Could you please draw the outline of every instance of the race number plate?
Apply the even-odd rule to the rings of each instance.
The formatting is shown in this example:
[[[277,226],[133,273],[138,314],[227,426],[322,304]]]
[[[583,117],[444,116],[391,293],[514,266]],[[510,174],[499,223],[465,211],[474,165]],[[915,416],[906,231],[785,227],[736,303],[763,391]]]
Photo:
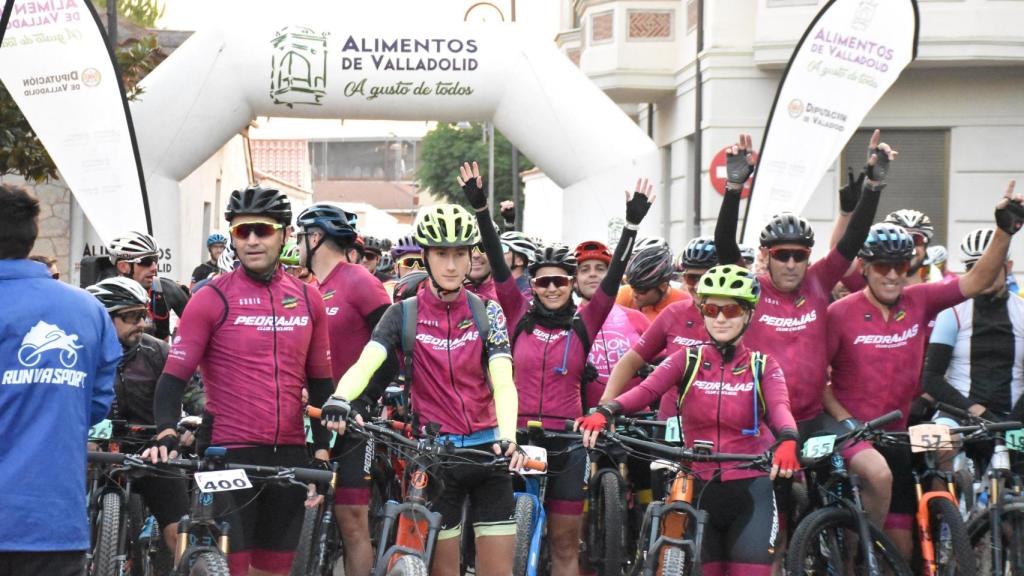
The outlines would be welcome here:
[[[923,452],[945,450],[949,450],[953,449],[953,445],[949,431],[949,426],[941,424],[919,424],[921,425],[912,426],[908,429],[911,445],[911,450],[916,453]]]
[[[681,442],[681,433],[679,425],[679,418],[675,417],[669,417],[666,422],[666,427],[665,440],[669,442]]]
[[[244,489],[253,487],[244,470],[235,469],[233,470],[228,470],[205,472],[197,472],[195,475],[195,480],[201,492],[206,493],[220,492]]]
[[[802,450],[802,457],[810,459],[817,459],[828,455],[832,453],[834,449],[836,439],[836,435],[829,435],[810,437],[804,442]]]
[[[547,453],[545,448],[537,446],[524,445],[520,447],[531,460],[537,460],[547,464]],[[520,469],[519,474],[526,475],[531,475],[544,474],[547,472],[543,471],[524,469]]]
[[[1018,429],[1006,432],[1005,437],[1005,442],[1008,449],[1016,451],[1024,452],[1024,429]]]
[[[91,440],[107,440],[111,438],[112,434],[112,424],[110,420],[106,419],[89,428],[88,439]]]

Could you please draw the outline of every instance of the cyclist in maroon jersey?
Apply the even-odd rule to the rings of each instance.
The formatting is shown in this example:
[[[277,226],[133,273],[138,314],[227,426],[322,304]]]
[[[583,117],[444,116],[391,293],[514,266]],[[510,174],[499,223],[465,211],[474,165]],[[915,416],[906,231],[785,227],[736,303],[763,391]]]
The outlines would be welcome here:
[[[1011,237],[1022,225],[1020,203],[1024,198],[1014,194],[1012,181],[995,212],[997,230],[984,254],[968,273],[955,280],[906,286],[906,274],[914,254],[914,241],[909,233],[897,225],[882,223],[874,225],[860,253],[867,287],[833,304],[828,310],[829,331],[827,340],[828,356],[831,366],[831,384],[825,391],[823,398],[825,408],[832,417],[851,429],[866,421],[896,409],[903,411],[904,418],[890,427],[893,431],[905,428],[912,400],[921,390],[920,378],[926,342],[925,329],[940,311],[977,295],[990,286],[1002,271]],[[844,450],[852,472],[860,476],[864,506],[877,525],[885,525],[892,539],[907,557],[912,544],[912,517],[916,500],[910,470],[909,449],[875,449],[865,442]]]
[[[311,403],[320,404],[328,398],[332,387],[328,326],[323,300],[314,288],[285,273],[279,259],[293,213],[287,196],[275,189],[253,187],[233,192],[224,215],[229,223],[234,250],[242,266],[211,281],[193,297],[185,311],[155,393],[154,412],[158,432],[156,445],[144,454],[154,461],[165,460],[176,452],[178,438],[175,428],[180,415],[183,390],[198,366],[201,371],[207,396],[206,418],[212,419],[212,444],[227,447],[227,462],[287,467],[304,466],[309,462],[303,418],[302,389],[307,388]],[[301,527],[306,490],[293,486],[264,486],[220,494],[215,502],[221,518],[231,523],[231,548],[229,559],[232,574],[245,574],[252,568],[270,574],[288,573]],[[328,460],[329,433],[317,421],[313,425],[315,457],[322,462]]]

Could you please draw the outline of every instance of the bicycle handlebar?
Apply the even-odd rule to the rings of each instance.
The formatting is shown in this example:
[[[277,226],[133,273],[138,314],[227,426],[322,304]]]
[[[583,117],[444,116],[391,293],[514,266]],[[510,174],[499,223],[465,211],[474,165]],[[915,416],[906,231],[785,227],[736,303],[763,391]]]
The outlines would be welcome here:
[[[210,468],[208,459],[170,459],[165,463],[153,465],[144,461],[137,455],[118,453],[96,452],[89,452],[86,459],[92,463],[122,466],[141,469],[158,470],[162,467],[172,467],[195,471],[203,471]],[[258,476],[293,476],[296,480],[313,483],[331,483],[334,478],[334,472],[305,468],[296,468],[225,463],[222,468],[229,469],[240,469]]]
[[[660,457],[697,462],[748,462],[754,464],[764,464],[766,460],[766,454],[703,453],[694,451],[686,448],[672,446],[650,441],[637,439],[607,430],[602,432],[602,436],[608,441],[627,445]]]

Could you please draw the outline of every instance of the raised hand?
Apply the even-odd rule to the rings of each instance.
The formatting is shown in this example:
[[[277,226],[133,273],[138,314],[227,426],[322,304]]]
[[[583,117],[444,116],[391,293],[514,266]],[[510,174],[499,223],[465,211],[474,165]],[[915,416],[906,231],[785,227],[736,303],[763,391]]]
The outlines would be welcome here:
[[[515,207],[513,202],[509,200],[505,200],[500,203],[499,207],[501,216],[506,223],[511,224],[515,223],[516,216]]]
[[[1014,194],[1015,184],[1015,180],[1011,180],[1008,185],[1004,195],[996,205],[995,216],[996,223],[999,228],[1008,234],[1013,235],[1024,225],[1024,196],[1018,194]]]
[[[459,169],[460,176],[456,179],[462,188],[470,205],[478,212],[487,208],[487,195],[483,188],[483,183],[478,164],[475,160],[472,164],[465,162]]]
[[[750,177],[753,172],[755,163],[752,153],[753,152],[752,139],[749,134],[740,134],[739,142],[728,148],[726,152],[726,167],[728,187],[733,190],[739,190]]]
[[[864,181],[866,177],[866,173],[862,170],[857,177],[854,176],[852,168],[848,168],[848,184],[839,190],[840,200],[840,208],[842,213],[851,213],[855,208],[859,200]]]
[[[627,190],[625,192],[627,204],[626,205],[626,219],[628,223],[634,226],[640,224],[646,215],[655,198],[653,190],[653,185],[645,178],[639,178],[636,184],[635,190],[632,194]]]
[[[880,130],[876,129],[873,133],[870,140],[868,150],[868,158],[864,170],[869,184],[876,185],[883,183],[889,173],[891,161],[896,159],[898,152],[885,143],[880,143]]]

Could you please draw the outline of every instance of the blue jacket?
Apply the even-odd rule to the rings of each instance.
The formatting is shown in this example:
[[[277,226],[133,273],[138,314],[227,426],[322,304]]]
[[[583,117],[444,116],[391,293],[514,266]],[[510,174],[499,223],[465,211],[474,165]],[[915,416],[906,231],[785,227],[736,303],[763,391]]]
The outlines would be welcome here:
[[[86,502],[86,456],[88,428],[106,417],[114,396],[113,379],[122,351],[112,321],[100,302],[86,292],[50,278],[45,265],[28,260],[0,260],[0,439],[0,551],[67,551],[88,549],[89,541]]]

